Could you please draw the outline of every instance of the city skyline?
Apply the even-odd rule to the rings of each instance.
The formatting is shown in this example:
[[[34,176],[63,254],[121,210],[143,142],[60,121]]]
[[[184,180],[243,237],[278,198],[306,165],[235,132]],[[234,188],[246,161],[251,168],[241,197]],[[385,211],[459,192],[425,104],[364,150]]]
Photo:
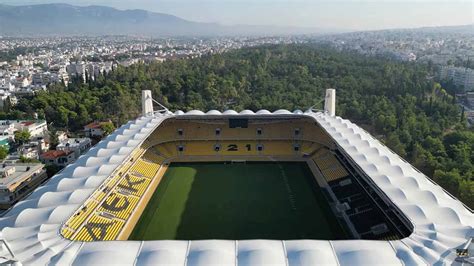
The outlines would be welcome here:
[[[312,1],[304,0],[294,1],[278,0],[274,1],[264,0],[257,3],[245,0],[236,0],[216,1],[212,0],[200,1],[180,0],[176,1],[162,0],[157,1],[145,0],[132,1],[133,3],[116,0],[85,1],[73,0],[52,1],[48,0],[0,0],[0,4],[19,5],[55,3],[60,2],[79,6],[96,5],[102,5],[122,9],[143,9],[149,11],[171,14],[192,21],[217,23],[225,25],[258,25],[291,26],[324,29],[329,30],[372,30],[402,28],[410,28],[438,26],[464,25],[473,23],[473,5],[471,1],[458,0],[452,1],[430,1],[426,0],[410,1],[397,1],[393,0],[376,2],[372,1],[345,0],[333,1]]]

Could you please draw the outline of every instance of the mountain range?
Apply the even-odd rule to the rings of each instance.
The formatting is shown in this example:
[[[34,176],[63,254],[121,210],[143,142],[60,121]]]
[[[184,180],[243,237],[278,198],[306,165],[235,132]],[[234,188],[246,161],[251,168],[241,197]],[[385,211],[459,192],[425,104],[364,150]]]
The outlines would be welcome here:
[[[0,35],[7,36],[36,36],[107,35],[168,36],[245,35],[260,35],[265,34],[269,35],[282,34],[306,34],[322,32],[312,28],[286,27],[240,25],[236,26],[226,26],[214,23],[203,23],[186,20],[172,15],[141,10],[119,10],[114,8],[102,6],[75,6],[67,4],[40,4],[38,5],[26,5],[22,6],[0,5]]]

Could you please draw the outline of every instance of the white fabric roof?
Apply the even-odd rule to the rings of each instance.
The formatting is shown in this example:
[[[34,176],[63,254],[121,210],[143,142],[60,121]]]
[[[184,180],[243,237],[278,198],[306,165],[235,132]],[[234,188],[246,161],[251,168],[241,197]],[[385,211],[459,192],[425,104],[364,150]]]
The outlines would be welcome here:
[[[454,249],[461,246],[473,235],[474,215],[459,202],[366,132],[349,121],[319,113],[307,112],[303,114],[312,117],[330,134],[335,141],[386,194],[414,225],[414,232],[407,238],[395,241],[343,240],[335,241],[305,240],[282,241],[274,240],[256,240],[142,241],[75,242],[63,238],[59,233],[62,225],[112,172],[127,159],[133,149],[139,146],[164,119],[181,115],[206,116],[204,112],[196,110],[186,113],[181,112],[153,117],[142,117],[121,127],[46,183],[34,191],[29,197],[12,208],[0,221],[0,239],[4,241],[0,248],[0,263],[9,259],[25,264],[70,264],[77,265],[92,264],[189,265],[260,265],[264,264],[277,265],[368,265],[372,264],[397,265],[435,264],[450,263],[455,259]],[[264,109],[255,113],[246,110],[239,115],[300,115],[300,111],[292,113],[286,110],[278,110],[272,114]],[[236,111],[229,110],[223,113],[211,110],[207,115],[238,115]]]

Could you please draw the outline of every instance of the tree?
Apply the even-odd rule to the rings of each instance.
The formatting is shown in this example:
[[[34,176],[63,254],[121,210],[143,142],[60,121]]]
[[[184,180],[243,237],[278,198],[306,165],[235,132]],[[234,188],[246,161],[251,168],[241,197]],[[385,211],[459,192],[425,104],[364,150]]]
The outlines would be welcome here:
[[[23,156],[20,156],[19,161],[22,163],[40,163],[40,161],[36,159],[31,158],[27,158]]]
[[[460,183],[459,190],[459,199],[464,202],[467,206],[474,206],[474,181],[469,180],[465,180]]]
[[[105,122],[101,123],[101,128],[104,133],[105,137],[106,136],[112,133],[115,129],[115,127],[112,122]]]
[[[27,130],[23,130],[21,131],[17,131],[14,133],[15,141],[19,144],[21,145],[26,143],[29,142],[30,138],[31,138],[31,134]]]
[[[52,177],[53,176],[61,170],[62,168],[59,166],[51,164],[45,166],[48,177]]]
[[[69,110],[63,106],[59,106],[58,110],[57,108],[59,118],[58,123],[58,125],[63,126],[63,127],[68,128],[69,122]]]
[[[391,148],[394,152],[402,156],[402,157],[406,156],[405,146],[401,143],[397,135],[395,134],[390,134],[387,139],[386,141],[386,145]]]
[[[456,169],[451,170],[453,171],[445,172],[441,170],[436,170],[434,174],[434,180],[440,185],[452,194],[454,195],[458,195],[459,189],[459,185],[461,178],[461,177],[458,170]]]
[[[337,88],[337,114],[362,126],[372,134],[385,141],[386,145],[413,164],[427,175],[433,178],[436,170],[439,183],[463,200],[472,194],[472,185],[468,182],[474,178],[474,133],[465,127],[464,119],[460,120],[461,108],[452,102],[457,89],[451,81],[439,84],[425,77],[433,76],[435,70],[432,65],[395,62],[382,57],[369,57],[349,51],[338,51],[323,45],[315,44],[297,44],[254,47],[234,50],[222,54],[208,55],[193,59],[170,60],[163,63],[137,64],[128,67],[116,66],[108,73],[102,73],[92,82],[92,73],[88,73],[88,84],[84,84],[76,77],[67,87],[62,84],[53,84],[48,87],[48,92],[40,92],[33,97],[22,97],[17,105],[0,114],[1,119],[29,119],[34,112],[41,114],[58,129],[66,128],[72,132],[81,130],[84,125],[93,121],[111,120],[117,126],[140,115],[140,90],[151,88],[154,97],[172,110],[211,109],[223,110],[230,108],[240,111],[244,109],[268,109],[272,111],[282,108],[292,110],[299,109],[304,110],[323,99],[324,89],[331,87]],[[109,135],[115,128],[111,124],[105,131]],[[457,169],[458,177],[452,170]]]
[[[8,155],[8,149],[4,146],[0,146],[0,160],[4,160]]]
[[[49,141],[50,149],[56,149],[56,147],[59,143],[57,132],[59,131],[53,130],[51,131],[49,131]]]
[[[10,96],[9,96],[5,99],[3,107],[3,111],[7,113],[10,112],[12,107],[11,100]]]

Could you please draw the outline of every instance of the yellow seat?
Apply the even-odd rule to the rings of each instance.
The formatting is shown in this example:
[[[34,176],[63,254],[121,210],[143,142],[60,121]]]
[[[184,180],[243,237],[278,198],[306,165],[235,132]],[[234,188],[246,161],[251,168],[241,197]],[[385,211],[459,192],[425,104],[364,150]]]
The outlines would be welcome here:
[[[262,144],[264,145],[263,150],[263,155],[274,156],[285,156],[294,155],[296,154],[293,143],[289,141],[264,141]]]
[[[118,190],[124,190],[138,197],[141,197],[147,188],[151,181],[151,179],[143,177],[138,177],[133,175],[133,174],[129,174],[125,177],[124,177],[117,187]]]
[[[98,209],[99,212],[106,212],[112,214],[117,218],[126,219],[130,216],[133,210],[136,206],[139,200],[139,198],[135,196],[128,195],[123,195],[119,193],[111,193],[106,199]]]
[[[143,176],[149,178],[153,178],[159,169],[160,165],[156,163],[147,162],[141,159],[138,159],[135,164],[130,170],[131,173],[138,173],[138,175]]]
[[[97,206],[99,204],[95,201],[90,199],[91,200],[87,200],[83,207],[79,209],[76,213],[71,216],[66,223],[66,226],[74,230],[76,230],[86,219],[94,210]]]
[[[184,148],[183,156],[184,155],[193,156],[214,155],[217,153],[214,149],[215,142],[207,141],[189,141],[184,143],[183,142]]]
[[[111,240],[115,240],[118,236],[121,230],[124,225],[124,221],[116,219],[110,219],[103,217],[99,216],[98,214],[94,214],[88,222],[91,226],[93,223],[94,227],[89,227],[89,230],[87,226],[82,227],[81,229],[75,237],[74,240],[79,241],[95,241],[99,240],[102,241]],[[100,238],[98,239],[94,239],[94,236]],[[102,232],[106,232],[103,235]]]
[[[322,149],[317,151],[313,157],[314,162],[315,162],[325,178],[328,182],[333,181],[339,179],[348,175],[348,173],[334,155],[334,154],[330,153],[327,149]]]

